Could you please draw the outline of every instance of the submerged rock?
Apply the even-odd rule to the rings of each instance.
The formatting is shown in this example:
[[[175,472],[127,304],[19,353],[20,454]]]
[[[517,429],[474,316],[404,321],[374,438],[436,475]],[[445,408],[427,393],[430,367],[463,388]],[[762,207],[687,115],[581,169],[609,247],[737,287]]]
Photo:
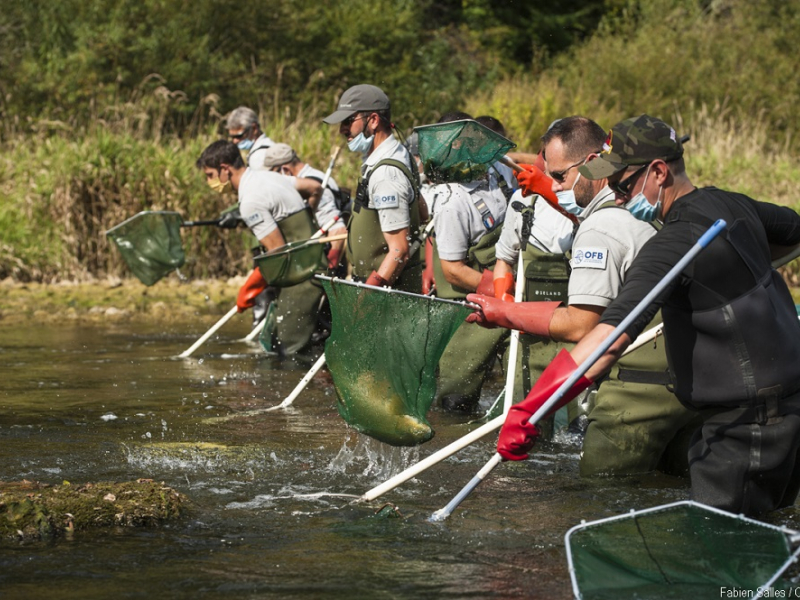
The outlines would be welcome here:
[[[161,483],[145,479],[120,483],[104,482],[73,485],[67,482],[57,486],[28,481],[16,482],[0,482],[0,539],[34,540],[65,536],[71,536],[74,532],[95,527],[151,527],[181,516],[187,503],[186,497]]]

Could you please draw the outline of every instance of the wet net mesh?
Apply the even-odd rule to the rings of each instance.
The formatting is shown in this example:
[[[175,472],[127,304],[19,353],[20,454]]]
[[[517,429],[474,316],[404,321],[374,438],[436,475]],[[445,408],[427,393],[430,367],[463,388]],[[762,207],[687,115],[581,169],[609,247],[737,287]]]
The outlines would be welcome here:
[[[474,181],[486,173],[490,165],[499,160],[511,149],[516,146],[513,142],[473,120],[461,120],[445,123],[421,126],[414,129],[418,136],[419,154],[424,166],[425,174],[434,182],[449,182],[464,183]]]
[[[141,212],[106,232],[106,234],[117,246],[125,262],[136,277],[143,283],[149,286],[154,284],[170,272],[182,266],[186,260],[180,236],[180,229],[183,221],[180,213],[167,211],[146,211]]]
[[[386,443],[397,446],[409,446],[429,441],[434,433],[425,416],[433,400],[436,387],[435,371],[440,358],[453,334],[472,309],[459,304],[395,291],[387,292],[321,277],[332,311],[332,330],[325,347],[326,361],[334,382],[339,412],[346,422],[361,432]]]
[[[743,592],[760,588],[781,570],[790,554],[789,540],[786,533],[772,526],[727,513],[718,512],[693,502],[682,502],[657,509],[590,523],[574,528],[567,535],[567,545],[571,556],[573,585],[577,596],[586,600],[636,598],[658,599],[719,598],[721,588]],[[772,589],[785,589],[786,582],[779,580]]]
[[[254,258],[255,263],[264,278],[271,286],[280,287],[289,287],[303,282],[309,279],[324,266],[323,262],[324,246],[320,243],[310,243],[306,240],[290,243],[273,252],[262,254]]]

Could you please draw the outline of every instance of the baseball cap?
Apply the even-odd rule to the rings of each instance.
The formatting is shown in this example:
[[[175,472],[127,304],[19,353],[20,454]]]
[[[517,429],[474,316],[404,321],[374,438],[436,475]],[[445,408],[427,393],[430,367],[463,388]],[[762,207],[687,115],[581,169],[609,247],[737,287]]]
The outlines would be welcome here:
[[[293,149],[288,144],[282,143],[277,143],[266,149],[264,153],[264,166],[269,168],[286,164],[292,161],[296,155]]]
[[[596,180],[610,177],[630,166],[647,164],[657,159],[661,159],[667,162],[680,158],[683,154],[683,146],[674,129],[659,119],[643,114],[643,115],[621,121],[610,130],[599,157],[579,167],[579,172],[588,179]]]
[[[363,111],[377,111],[390,109],[390,103],[389,99],[381,89],[375,86],[367,84],[360,84],[350,88],[343,93],[338,103],[337,110],[322,121],[328,124],[338,124],[355,113]]]

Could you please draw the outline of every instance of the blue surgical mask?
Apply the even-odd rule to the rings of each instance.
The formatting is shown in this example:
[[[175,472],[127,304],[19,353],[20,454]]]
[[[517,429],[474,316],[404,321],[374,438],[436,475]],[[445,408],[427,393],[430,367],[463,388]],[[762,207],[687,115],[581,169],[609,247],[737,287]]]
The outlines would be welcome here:
[[[365,137],[363,131],[348,142],[348,147],[351,152],[361,152],[362,154],[366,154],[372,146],[373,142],[373,136]]]
[[[663,188],[659,188],[659,193],[657,201],[654,205],[650,203],[642,191],[636,194],[624,207],[637,219],[646,222],[652,222],[658,215],[661,205],[660,201],[661,193]],[[647,178],[649,175],[649,168],[648,168],[642,188],[643,191],[646,184]]]
[[[563,190],[556,192],[559,206],[571,214],[578,216],[583,212],[584,208],[579,206],[576,201],[574,189],[581,176],[579,172],[571,189],[567,190]]]
[[[240,150],[245,151],[249,151],[252,147],[254,144],[254,140],[250,139],[244,139],[238,143],[237,146]]]

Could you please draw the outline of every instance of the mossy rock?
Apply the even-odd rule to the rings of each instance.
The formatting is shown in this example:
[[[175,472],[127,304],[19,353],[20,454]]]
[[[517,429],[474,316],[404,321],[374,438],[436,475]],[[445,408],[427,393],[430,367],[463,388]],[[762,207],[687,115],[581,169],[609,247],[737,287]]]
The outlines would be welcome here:
[[[186,497],[161,483],[145,479],[120,483],[104,482],[73,485],[67,481],[59,486],[26,481],[18,482],[0,482],[0,539],[37,540],[72,535],[78,531],[99,527],[152,527],[183,515],[187,502]]]

